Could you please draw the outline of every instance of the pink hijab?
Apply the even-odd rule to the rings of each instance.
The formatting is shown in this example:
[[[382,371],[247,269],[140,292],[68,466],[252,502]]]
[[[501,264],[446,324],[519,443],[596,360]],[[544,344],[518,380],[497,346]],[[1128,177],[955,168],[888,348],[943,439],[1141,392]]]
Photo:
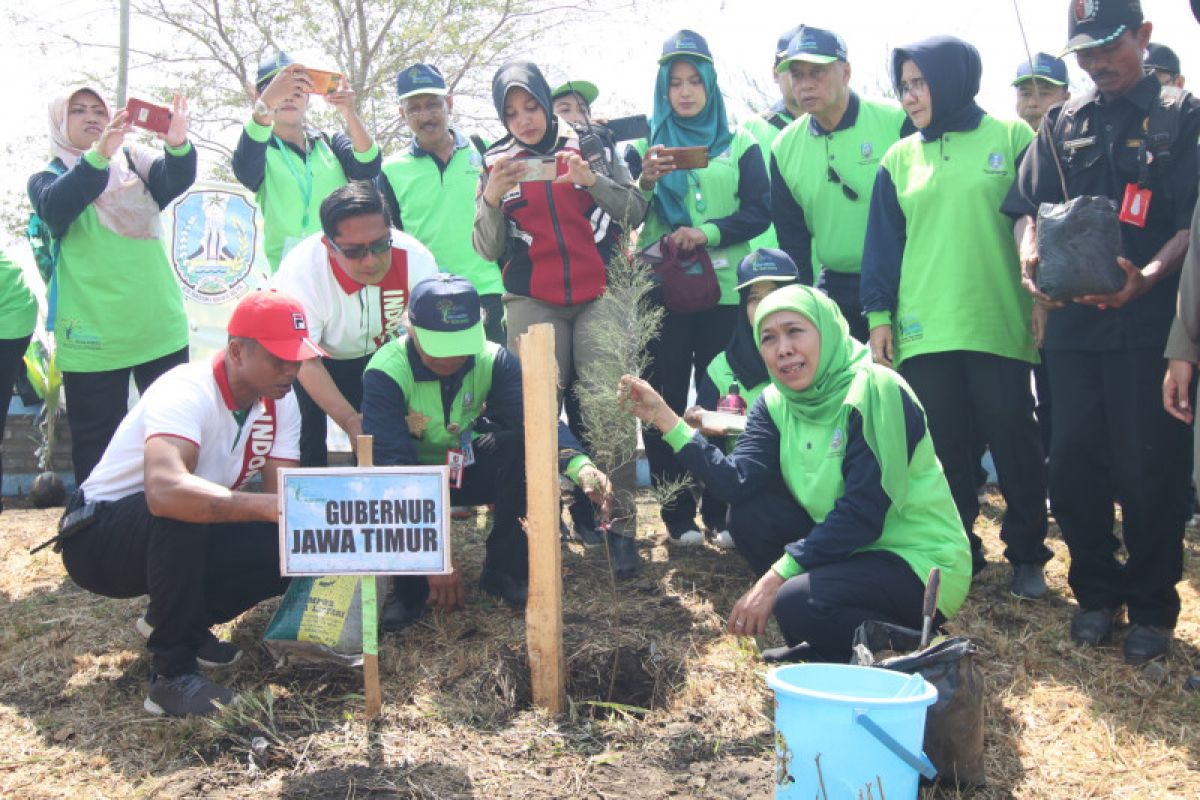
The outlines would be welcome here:
[[[140,239],[158,239],[161,235],[160,209],[140,175],[148,179],[151,166],[161,155],[152,149],[128,142],[119,153],[115,154],[108,167],[108,182],[102,194],[93,202],[100,225],[125,238]],[[78,86],[70,89],[68,93],[52,100],[49,106],[49,124],[52,154],[61,160],[69,170],[77,164],[84,152],[71,143],[67,129],[68,112],[71,98],[84,90],[96,96],[111,116],[111,106],[99,91],[89,86]],[[129,150],[129,159],[125,157],[124,148]]]

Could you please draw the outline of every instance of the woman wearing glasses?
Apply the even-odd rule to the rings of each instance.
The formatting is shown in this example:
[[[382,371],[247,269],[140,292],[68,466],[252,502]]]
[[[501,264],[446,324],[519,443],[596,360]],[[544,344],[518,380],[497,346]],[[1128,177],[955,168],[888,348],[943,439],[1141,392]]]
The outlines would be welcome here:
[[[684,312],[667,308],[660,337],[650,344],[651,365],[646,378],[677,415],[685,411],[692,372],[702,378],[710,361],[728,343],[738,315],[737,266],[750,251],[749,240],[765,231],[769,224],[769,185],[761,151],[753,135],[743,129],[731,133],[708,45],[701,35],[683,29],[665,40],[657,77],[650,147],[643,159],[639,185],[653,200],[639,240],[646,246],[668,234],[684,253],[705,247],[711,259],[720,286],[720,299],[712,309]],[[684,490],[663,506],[661,513],[672,543],[687,546],[703,544],[704,537],[695,524],[696,502],[691,492]],[[653,481],[657,484],[683,479],[684,473],[657,431],[645,431],[645,444]],[[707,149],[708,165],[701,169],[675,169],[674,156],[663,148],[700,146]],[[712,530],[724,529],[723,518],[709,520]]]
[[[1001,532],[1006,558],[1014,565],[1013,594],[1032,599],[1046,594],[1042,565],[1052,556],[1044,544],[1046,520],[1043,452],[1034,416],[1029,372],[1037,357],[1031,330],[1031,302],[1020,286],[1020,272],[1010,219],[999,211],[1034,132],[1023,121],[996,121],[975,104],[982,69],[977,49],[954,37],[936,37],[893,51],[893,78],[903,106],[918,131],[889,148],[876,177],[862,267],[861,299],[870,325],[870,345],[875,361],[897,368],[915,390],[927,413],[933,441],[972,546],[975,571],[985,567],[981,540],[972,531],[978,508],[975,481],[980,437],[990,445],[1007,509]]]

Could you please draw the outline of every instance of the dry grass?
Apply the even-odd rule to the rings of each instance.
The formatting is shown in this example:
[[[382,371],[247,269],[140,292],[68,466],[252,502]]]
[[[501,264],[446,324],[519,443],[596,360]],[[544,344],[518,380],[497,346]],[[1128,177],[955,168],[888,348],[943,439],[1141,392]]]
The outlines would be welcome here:
[[[111,601],[87,595],[66,579],[57,557],[47,551],[30,558],[27,548],[49,534],[53,513],[10,508],[0,519],[0,797],[518,797],[770,797],[772,771],[770,701],[754,645],[722,636],[722,615],[752,578],[738,557],[713,550],[668,554],[653,508],[641,507],[643,553],[652,563],[613,597],[602,553],[569,545],[564,555],[568,657],[574,681],[572,713],[556,720],[528,708],[522,661],[523,619],[473,590],[466,613],[428,620],[383,642],[384,717],[369,731],[362,721],[361,675],[355,671],[276,669],[256,644],[275,604],[264,604],[228,628],[247,655],[225,678],[244,694],[238,708],[213,721],[153,719],[140,711],[148,659],[132,624],[145,601]],[[1135,670],[1122,664],[1116,647],[1087,653],[1071,645],[1065,632],[1073,606],[1065,587],[1065,548],[1055,538],[1049,603],[1021,603],[1006,595],[1007,567],[993,565],[978,582],[964,611],[950,628],[979,640],[990,690],[986,736],[989,788],[960,795],[972,798],[1200,798],[1196,729],[1200,724],[1200,696],[1181,692],[1181,683],[1197,668],[1200,630],[1194,562],[1183,585],[1185,616],[1178,627],[1175,656],[1163,667]],[[468,577],[476,574],[487,520],[483,514],[455,528]],[[992,560],[1000,559],[993,504],[982,526]],[[1200,544],[1189,531],[1189,553]]]

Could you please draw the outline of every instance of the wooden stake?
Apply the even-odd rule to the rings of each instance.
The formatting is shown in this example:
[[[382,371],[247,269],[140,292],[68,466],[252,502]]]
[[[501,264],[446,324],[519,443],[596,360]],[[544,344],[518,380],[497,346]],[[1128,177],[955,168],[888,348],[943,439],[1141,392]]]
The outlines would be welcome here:
[[[380,717],[382,702],[378,658],[378,619],[376,583],[376,576],[365,576],[361,578],[360,594],[362,613],[363,655],[363,667],[366,707],[366,719],[370,721]],[[373,467],[373,437],[369,435],[358,435],[356,445],[356,452],[359,467]]]
[[[565,708],[565,667],[563,649],[561,555],[559,539],[559,495],[557,425],[559,415],[557,403],[557,375],[553,326],[537,323],[518,339],[523,378],[526,475],[527,487],[527,531],[529,556],[529,589],[526,613],[528,653],[531,671],[533,703],[554,714],[561,714]]]

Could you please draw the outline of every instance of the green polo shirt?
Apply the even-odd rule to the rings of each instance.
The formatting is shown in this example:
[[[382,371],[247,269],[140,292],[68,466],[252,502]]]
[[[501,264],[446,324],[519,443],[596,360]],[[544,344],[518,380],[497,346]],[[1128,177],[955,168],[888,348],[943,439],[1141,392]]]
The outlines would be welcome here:
[[[38,307],[34,294],[28,284],[21,266],[10,259],[7,254],[0,250],[0,339],[21,339],[30,334],[36,326]],[[7,397],[3,397],[0,401],[7,402]]]
[[[777,168],[795,201],[803,209],[805,223],[813,236],[814,262],[832,271],[858,274],[860,270],[872,192],[879,165],[885,153],[899,138],[906,114],[898,105],[857,98],[848,108],[841,124],[833,132],[826,132],[807,114],[787,127],[774,142],[773,153]],[[831,166],[845,184],[858,194],[858,200],[849,199],[840,185],[828,179]]]
[[[442,167],[436,157],[420,148],[416,141],[402,154],[383,163],[382,175],[394,194],[400,213],[403,230],[417,238],[431,250],[440,270],[462,276],[471,282],[480,295],[503,293],[502,277],[498,265],[479,256],[471,243],[475,209],[475,198],[483,168],[482,158],[469,139],[454,131],[455,149],[448,163]]]
[[[770,160],[773,143],[783,130],[775,126],[762,114],[756,114],[745,121],[742,126],[746,130],[755,138],[759,145],[764,158],[764,165],[770,175]],[[751,250],[766,248],[778,248],[778,242],[773,225],[762,234],[749,241]],[[787,110],[763,112],[771,116],[778,116],[790,123],[795,120]]]

